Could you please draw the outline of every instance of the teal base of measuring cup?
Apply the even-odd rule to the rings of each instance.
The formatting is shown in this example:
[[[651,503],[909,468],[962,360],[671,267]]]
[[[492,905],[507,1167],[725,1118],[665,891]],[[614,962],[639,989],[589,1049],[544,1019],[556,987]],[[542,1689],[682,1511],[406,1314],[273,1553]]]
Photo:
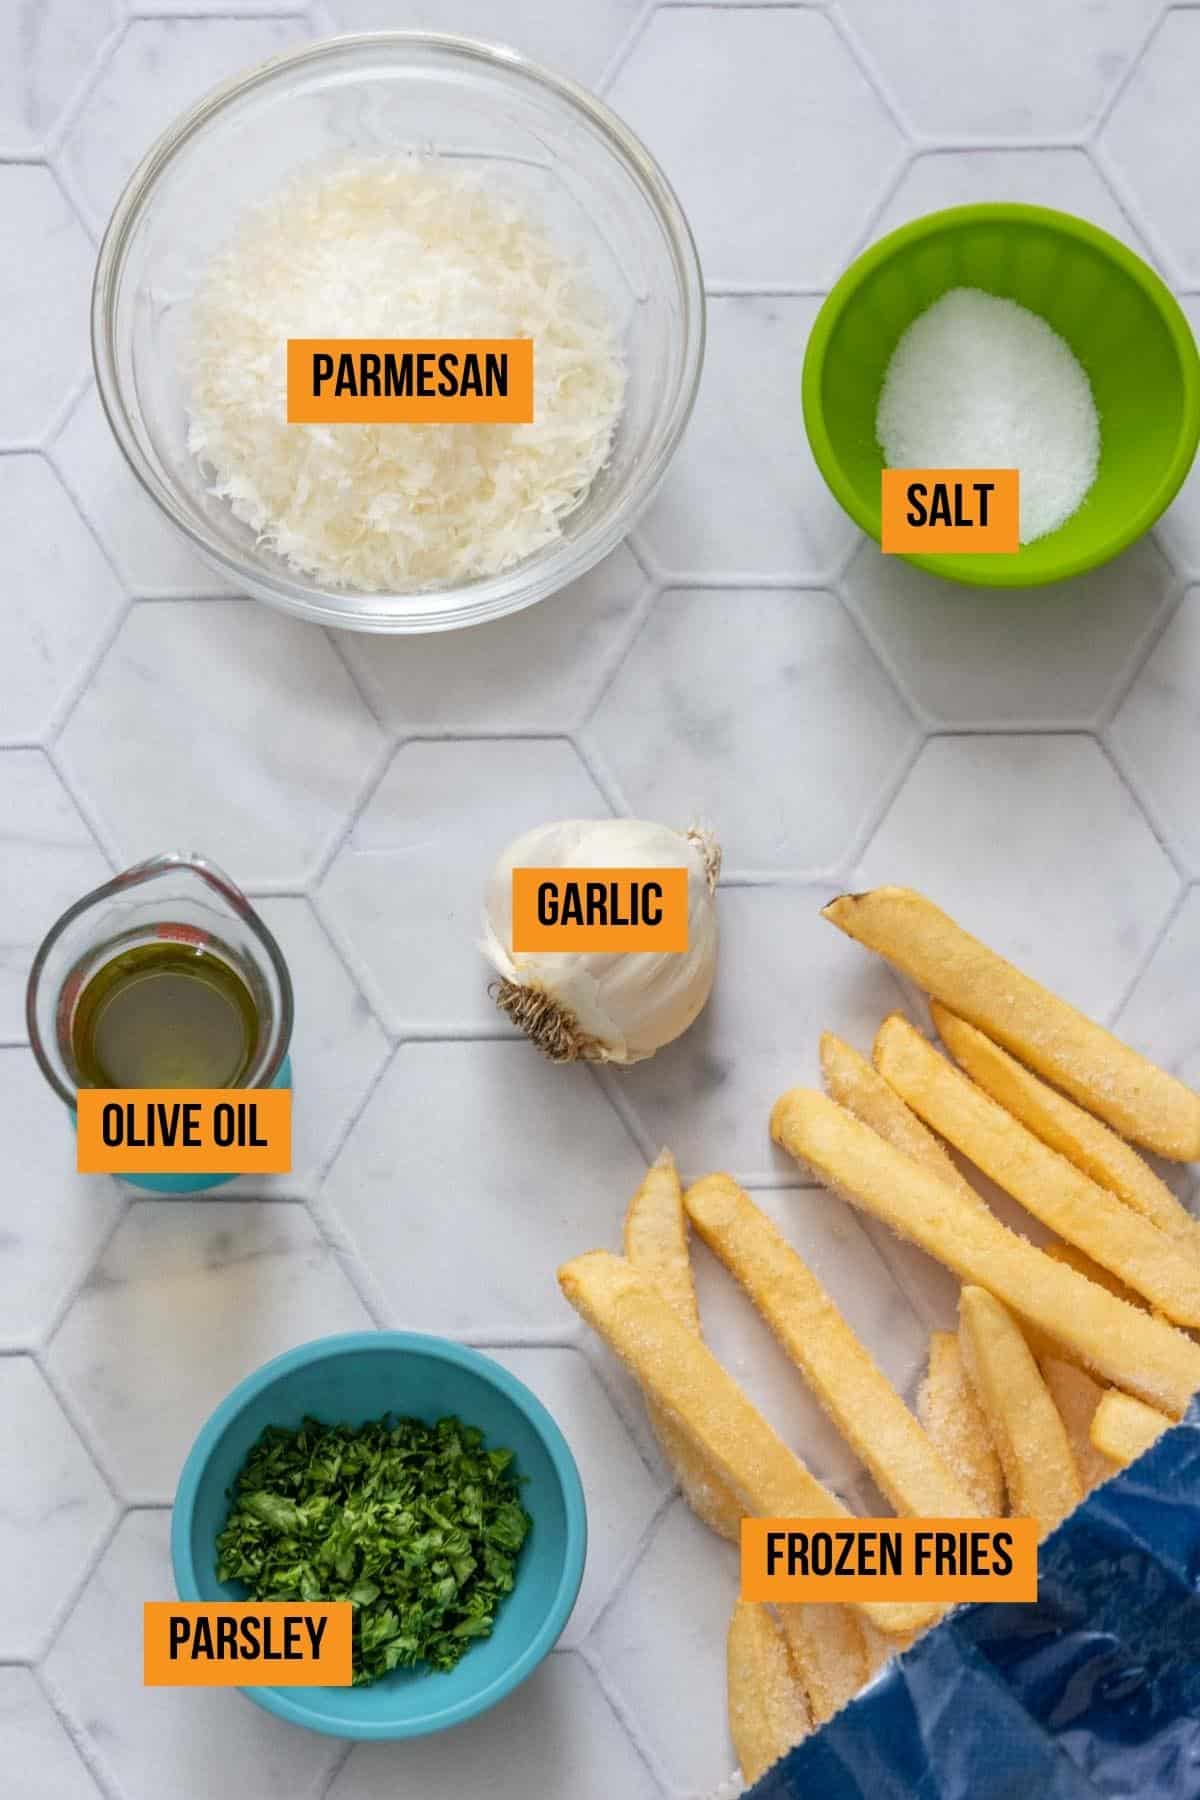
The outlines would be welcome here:
[[[219,1187],[238,1178],[235,1172],[215,1174],[171,1174],[119,1175],[119,1179],[136,1188],[165,1195],[188,1195]],[[292,1084],[290,1057],[286,1055],[278,1075],[271,1085],[274,1088],[290,1088]]]

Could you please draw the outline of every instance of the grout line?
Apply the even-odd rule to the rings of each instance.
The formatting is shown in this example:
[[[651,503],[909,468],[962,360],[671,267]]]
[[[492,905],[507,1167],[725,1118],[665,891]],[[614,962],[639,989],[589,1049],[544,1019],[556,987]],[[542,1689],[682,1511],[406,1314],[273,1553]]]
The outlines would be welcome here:
[[[1133,193],[1123,172],[1110,154],[1107,145],[1096,139],[1088,145],[1088,153],[1125,217],[1135,221],[1140,242],[1147,247],[1151,259],[1157,266],[1168,286],[1175,289],[1185,286],[1185,271],[1176,261],[1171,247],[1160,235],[1156,223],[1144,209],[1134,203]]]
[[[612,1682],[605,1662],[586,1639],[578,1648],[577,1653],[590,1671],[611,1711],[648,1770],[661,1794],[674,1796],[680,1792],[671,1781],[647,1735],[643,1733],[640,1722],[626,1704],[624,1698]]]
[[[1189,884],[1185,881],[1169,906],[1145,953],[1139,962],[1135,972],[1126,984],[1114,1006],[1109,1009],[1106,1021],[1112,1029],[1114,1021],[1119,1020],[1127,1005],[1145,977],[1151,965],[1186,905],[1191,888]]]
[[[47,1675],[43,1664],[39,1664],[33,1673],[48,1704],[54,1713],[60,1726],[98,1791],[107,1800],[123,1800],[122,1790],[116,1780],[93,1747],[85,1729],[77,1725],[74,1717],[60,1698],[57,1688]]]
[[[610,664],[599,683],[576,731],[577,744],[598,713],[604,701],[615,685],[622,671],[630,660],[636,645],[647,629],[651,612],[662,597],[664,586],[645,552],[641,552],[638,557],[647,573],[648,586],[639,604],[635,609],[630,630],[624,642],[610,660]]]
[[[31,1351],[32,1358],[63,1413],[71,1425],[119,1508],[125,1503],[127,1498],[114,1466],[110,1464],[98,1436],[92,1429],[85,1416],[56,1374],[50,1360],[47,1344]]]
[[[618,77],[629,61],[635,48],[648,31],[653,16],[657,9],[655,0],[645,0],[634,20],[610,56],[595,85],[594,92],[602,98],[607,98]]]
[[[88,797],[79,790],[64,765],[57,741],[47,741],[43,747],[45,756],[89,831],[100,854],[115,874],[122,866],[122,858],[115,839],[111,838],[99,814]]]
[[[591,1063],[587,1066],[594,1083],[598,1087],[644,1162],[649,1165],[657,1153],[652,1134],[645,1126],[622,1089],[623,1085],[620,1073],[606,1064]]]
[[[128,1508],[123,1500],[114,1495],[114,1511],[109,1523],[100,1534],[81,1568],[77,1579],[67,1597],[60,1605],[50,1623],[37,1663],[39,1668],[52,1653],[69,1619],[80,1603],[87,1588],[114,1540],[126,1516]]]
[[[349,1740],[336,1751],[327,1777],[320,1785],[314,1800],[327,1800],[355,1749],[355,1740]]]
[[[1103,99],[1084,135],[1084,146],[1090,149],[1098,140],[1134,76],[1146,59],[1153,41],[1163,28],[1168,14],[1175,7],[1162,5],[1144,32],[1108,95]]]
[[[47,161],[53,166],[64,143],[103,74],[110,65],[127,29],[126,20],[119,18],[97,47],[93,59],[60,109],[56,120],[44,140],[44,154]]]
[[[1140,785],[1131,768],[1127,768],[1123,755],[1108,736],[1096,732],[1090,734],[1117,777],[1121,787],[1131,802],[1135,812],[1147,824],[1178,880],[1186,885],[1193,877],[1192,870],[1175,850],[1164,819],[1159,816],[1156,804],[1148,795],[1143,796]]]
[[[581,731],[572,739],[575,752],[587,773],[614,818],[633,817],[632,811],[606,767],[598,750]]]
[[[365,684],[360,678],[348,653],[348,648],[343,641],[348,634],[344,631],[327,626],[319,628],[340,663],[364,707],[385,738],[391,740],[397,735],[394,728],[387,723],[378,709]]]
[[[650,1751],[639,1721],[627,1714],[622,1703],[618,1704],[603,1674],[599,1658],[586,1648],[586,1639],[582,1644],[562,1654],[576,1655],[592,1676],[611,1715],[628,1740],[658,1794],[665,1800],[675,1791],[669,1787],[662,1776]]]
[[[1125,701],[1149,662],[1159,644],[1184,606],[1188,591],[1188,583],[1155,533],[1150,540],[1166,563],[1168,574],[1163,601],[1137,640],[1103,704],[1098,709],[1091,724],[1102,739],[1112,726]]]
[[[384,779],[393,761],[404,743],[403,739],[392,739],[385,734],[373,763],[366,772],[360,794],[341,825],[331,836],[325,848],[318,856],[305,883],[306,890],[314,899],[340,852],[345,848],[357,825]]]
[[[872,53],[868,51],[861,37],[845,15],[841,5],[835,0],[829,7],[828,15],[832,28],[852,61],[911,150],[921,143],[922,138],[889,84],[883,77]]]
[[[128,1217],[132,1203],[131,1193],[122,1188],[116,1176],[106,1178],[116,1192],[119,1203],[112,1225],[99,1241],[81,1274],[70,1286],[43,1329],[37,1341],[39,1355],[47,1356],[52,1342],[110,1248],[118,1232]]]

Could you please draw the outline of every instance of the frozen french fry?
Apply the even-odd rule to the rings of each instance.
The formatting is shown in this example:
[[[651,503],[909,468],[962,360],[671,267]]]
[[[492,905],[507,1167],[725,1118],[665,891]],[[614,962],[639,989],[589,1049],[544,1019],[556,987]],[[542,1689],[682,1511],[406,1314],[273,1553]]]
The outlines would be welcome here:
[[[819,1044],[823,1078],[828,1095],[893,1145],[956,1188],[965,1202],[986,1210],[986,1202],[968,1182],[940,1140],[922,1122],[864,1056],[830,1032],[823,1033]]]
[[[783,1442],[701,1340],[683,1324],[657,1290],[622,1257],[595,1250],[565,1263],[558,1272],[559,1285],[571,1305],[623,1360],[655,1402],[678,1424],[753,1515],[770,1518],[850,1517],[840,1501],[812,1476],[801,1460]],[[923,1627],[938,1610],[931,1602],[860,1602],[863,1612],[885,1632],[899,1636]]]
[[[931,1334],[927,1372],[917,1395],[917,1413],[925,1430],[972,1497],[979,1512],[986,1517],[1001,1517],[1006,1503],[1002,1468],[985,1418],[964,1369],[957,1334],[940,1330]]]
[[[1013,1310],[1075,1356],[1094,1373],[1178,1417],[1200,1385],[1200,1346],[1178,1330],[1120,1299],[1052,1259],[991,1216],[985,1217],[961,1200],[954,1189],[885,1141],[819,1091],[797,1088],[783,1094],[772,1109],[771,1129],[775,1140],[840,1195],[918,1245],[966,1280],[986,1287]]]
[[[864,893],[843,895],[822,910],[825,918],[909,975],[924,991],[988,1035],[1127,1138],[1175,1161],[1200,1158],[1200,1096],[985,946],[919,893],[900,887],[883,887]]]
[[[672,1154],[664,1149],[651,1167],[628,1205],[624,1227],[624,1244],[627,1260],[655,1284],[684,1326],[699,1335],[700,1323],[689,1254],[687,1217],[677,1168]],[[689,1506],[712,1530],[736,1544],[745,1508],[684,1433],[652,1400],[646,1402],[652,1428]]]
[[[1045,1144],[944,1057],[903,1017],[894,1014],[879,1028],[874,1051],[876,1068],[928,1125],[942,1135],[1039,1220],[1064,1239],[1077,1245],[1175,1323],[1200,1326],[1200,1263],[1181,1253],[1178,1243]]]
[[[1036,1517],[1043,1535],[1049,1532],[1083,1499],[1083,1489],[1063,1422],[1018,1324],[1003,1304],[983,1287],[965,1285],[960,1300],[960,1337],[965,1367],[986,1417],[1003,1466],[1012,1515]]]
[[[805,1690],[814,1725],[820,1725],[832,1717],[859,1691],[869,1675],[867,1638],[870,1634],[874,1644],[895,1647],[895,1640],[881,1637],[847,1605],[822,1603],[789,1603],[778,1606],[778,1615],[799,1678]]]
[[[623,1233],[625,1257],[658,1287],[684,1325],[697,1333],[701,1328],[689,1254],[687,1217],[683,1202],[683,1190],[674,1156],[665,1148],[653,1163],[629,1203],[625,1216]]]
[[[1044,1245],[1044,1254],[1054,1261],[1074,1269],[1094,1284],[1147,1313],[1151,1310],[1144,1299],[1075,1245],[1057,1241]],[[1025,1336],[1040,1363],[1049,1358],[1057,1358],[1072,1363],[1086,1373],[1076,1354],[1068,1347],[1057,1343],[1025,1320]]]
[[[1050,1147],[1159,1228],[1176,1238],[1192,1258],[1200,1258],[1200,1226],[1147,1162],[1113,1130],[1031,1072],[988,1036],[935,1001],[931,1007],[933,1022],[944,1045],[967,1075]]]
[[[1150,1310],[1146,1300],[1132,1289],[1109,1269],[1103,1267],[1076,1245],[1063,1242],[1055,1242],[1045,1246],[1045,1254],[1053,1260],[1072,1268],[1109,1292],[1146,1311]]]
[[[730,1733],[745,1785],[750,1786],[809,1732],[810,1723],[805,1700],[788,1645],[768,1607],[739,1599],[733,1609],[727,1640],[727,1698]]]
[[[1102,1396],[1093,1417],[1091,1427],[1091,1442],[1095,1449],[1113,1464],[1124,1467],[1136,1460],[1171,1426],[1172,1421],[1157,1409],[1146,1405],[1134,1397],[1116,1390],[1110,1390]]]
[[[805,1263],[769,1219],[727,1174],[711,1174],[689,1187],[684,1202],[697,1233],[739,1281],[848,1444],[899,1514],[912,1516],[959,1517],[975,1513],[974,1501]]]
[[[1096,1450],[1090,1436],[1094,1415],[1105,1390],[1084,1370],[1072,1363],[1052,1354],[1038,1354],[1039,1367],[1065,1427],[1084,1491],[1089,1492],[1114,1472],[1112,1463]]]

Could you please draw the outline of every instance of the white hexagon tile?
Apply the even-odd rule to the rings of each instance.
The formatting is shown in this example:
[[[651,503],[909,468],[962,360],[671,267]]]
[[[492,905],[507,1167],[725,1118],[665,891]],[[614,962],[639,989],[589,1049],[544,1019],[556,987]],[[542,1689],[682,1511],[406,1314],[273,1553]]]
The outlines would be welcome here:
[[[857,249],[929,209],[1005,197],[1070,208],[1150,256],[1200,327],[1200,235],[1193,198],[1200,11],[1155,0],[1016,0],[985,12],[939,0],[804,3],[505,0],[40,0],[0,17],[0,1143],[0,1444],[0,1590],[0,1787],[23,1800],[610,1800],[707,1800],[732,1777],[723,1650],[738,1561],[681,1504],[633,1384],[560,1299],[553,1270],[571,1252],[620,1243],[622,1213],[649,1157],[671,1144],[687,1178],[728,1167],[796,1245],[911,1401],[931,1328],[952,1324],[957,1286],[942,1270],[830,1197],[769,1142],[768,1109],[783,1087],[818,1081],[817,1040],[830,1027],[864,1050],[887,1011],[924,1012],[903,982],[820,919],[823,903],[850,884],[908,881],[1190,1082],[1200,1081],[1200,1038],[1190,1006],[1200,959],[1200,838],[1191,791],[1200,732],[1200,474],[1193,474],[1153,535],[1092,576],[1019,595],[941,584],[867,545],[825,489],[803,432],[799,371],[822,296]],[[120,187],[155,135],[217,81],[319,32],[395,26],[481,33],[597,89],[657,153],[692,220],[709,290],[707,360],[691,427],[632,539],[552,602],[474,631],[415,639],[333,636],[234,595],[163,522],[117,452],[87,370],[88,291],[95,246]],[[591,1547],[580,1602],[559,1648],[495,1713],[443,1737],[349,1748],[296,1730],[230,1693],[141,1686],[141,1602],[171,1594],[167,1510],[187,1445],[220,1397],[268,1356],[313,1336],[383,1325],[440,1332],[487,1348],[559,1417],[589,1493]],[[168,847],[200,848],[246,885],[284,949],[296,983],[294,1172],[162,1201],[74,1170],[73,1128],[25,1045],[22,988],[35,943],[64,905],[136,857]],[[626,812],[714,826],[726,850],[717,985],[698,1025],[654,1059],[625,1072],[552,1068],[495,1011],[478,942],[483,879],[507,840],[544,818]],[[706,1338],[779,1430],[851,1505],[873,1504],[860,1470],[730,1276],[698,1245],[694,1269]]]
[[[98,67],[66,131],[60,155],[62,168],[89,224],[102,227],[125,182],[142,155],[175,118],[221,82],[245,68],[278,53],[308,35],[307,20],[293,14],[285,17],[134,17]]]
[[[611,103],[643,137],[676,183],[696,236],[707,279],[717,287],[829,286],[902,160],[905,140],[830,19],[822,11],[784,7],[662,7],[652,13],[644,32],[610,88]],[[819,164],[820,179],[803,178]]]
[[[915,722],[860,631],[831,592],[705,589],[670,590],[661,595],[584,733],[633,816],[668,820],[683,828],[701,820],[715,829],[724,849],[726,875],[760,872],[816,873],[846,862],[917,743]],[[804,810],[796,806],[797,781],[804,785]],[[763,742],[773,745],[771,763],[763,764]]]
[[[339,850],[317,893],[317,905],[384,1021],[395,1032],[443,1027],[503,1030],[505,1022],[487,996],[490,971],[480,952],[482,883],[497,855],[533,820],[603,816],[609,809],[569,741],[534,739],[472,739],[464,742],[414,741],[401,747]]]
[[[855,540],[855,528],[830,493],[818,471],[807,442],[797,392],[778,405],[780,369],[799,370],[819,301],[807,296],[716,296],[710,301],[705,364],[695,411],[687,434],[662,489],[639,526],[638,537],[659,574],[682,586],[690,579],[720,579],[748,584],[763,577],[794,579],[811,572],[834,572]],[[720,508],[709,503],[715,492],[725,497]]]
[[[589,1070],[553,1068],[523,1041],[402,1044],[351,1131],[323,1184],[322,1200],[368,1273],[387,1323],[404,1328],[441,1329],[500,1342],[512,1333],[565,1335],[568,1318],[551,1277],[566,1257],[612,1235],[613,1221],[641,1176],[636,1146]],[[530,1267],[545,1269],[545,1281],[530,1282]]]
[[[126,1494],[142,1502],[169,1502],[183,1458],[201,1425],[228,1389],[271,1357],[304,1340],[313,1319],[330,1332],[357,1330],[370,1322],[360,1299],[304,1208],[287,1201],[269,1204],[213,1198],[160,1203],[142,1198],[130,1207],[49,1346],[49,1367],[95,1437]]]
[[[100,1175],[82,1177],[75,1173],[75,1143],[70,1117],[45,1083],[26,1048],[0,1049],[0,1126],[5,1144],[21,1146],[19,1204],[6,1206],[0,1231],[0,1347],[27,1347],[42,1341],[87,1274],[121,1214],[122,1194],[115,1179]]]
[[[624,545],[557,596],[549,619],[544,608],[531,608],[473,630],[476,653],[464,660],[455,633],[440,633],[421,638],[395,639],[347,636],[342,649],[380,719],[392,731],[418,733],[569,732],[581,723],[627,644],[650,584],[630,548]]]
[[[220,1689],[151,1688],[129,1681],[128,1669],[142,1667],[142,1603],[147,1596],[169,1596],[168,1516],[163,1510],[128,1511],[93,1572],[44,1665],[46,1684],[108,1790],[127,1800],[161,1800],[167,1795],[209,1800],[236,1794],[254,1800],[320,1800],[340,1753],[336,1742],[296,1729]]]
[[[97,1800],[98,1791],[69,1736],[30,1670],[19,1666],[0,1667],[0,1762],[25,1800]]]
[[[53,470],[39,455],[0,456],[0,582],[7,600],[0,614],[0,742],[31,741],[47,733],[69,703],[125,605],[125,597],[102,552]]]
[[[0,1426],[10,1450],[0,1465],[0,1657],[11,1659],[34,1657],[47,1644],[64,1603],[69,1599],[118,1513],[115,1499],[60,1408],[42,1373],[28,1357],[0,1358]],[[19,1444],[20,1454],[10,1453]]]
[[[17,1042],[25,1039],[24,997],[26,976],[35,951],[50,922],[85,891],[105,880],[111,873],[90,832],[42,749],[15,749],[0,759],[0,838],[12,848],[5,859],[12,890],[0,921],[0,1042]]]
[[[40,438],[83,375],[87,364],[87,299],[93,255],[86,235],[49,170],[42,166],[0,166],[0,309],[7,325],[0,341],[0,379],[5,397],[0,442],[31,442]]]
[[[132,610],[63,731],[60,751],[69,777],[103,822],[124,863],[177,844],[181,828],[188,842],[251,886],[299,887],[313,874],[354,809],[382,747],[382,738],[338,655],[324,636],[287,617],[233,599],[143,604]]]

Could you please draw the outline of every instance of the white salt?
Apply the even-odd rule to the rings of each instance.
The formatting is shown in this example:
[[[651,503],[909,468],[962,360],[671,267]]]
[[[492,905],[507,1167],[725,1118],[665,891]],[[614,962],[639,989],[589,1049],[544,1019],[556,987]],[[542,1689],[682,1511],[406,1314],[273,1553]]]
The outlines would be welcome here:
[[[876,415],[876,434],[887,466],[895,468],[1017,468],[1020,472],[1020,541],[1026,544],[1055,530],[1078,509],[1096,477],[1100,446],[1099,421],[1088,377],[1065,341],[1042,318],[1014,302],[970,287],[948,291],[910,325],[898,342],[886,372]]]

